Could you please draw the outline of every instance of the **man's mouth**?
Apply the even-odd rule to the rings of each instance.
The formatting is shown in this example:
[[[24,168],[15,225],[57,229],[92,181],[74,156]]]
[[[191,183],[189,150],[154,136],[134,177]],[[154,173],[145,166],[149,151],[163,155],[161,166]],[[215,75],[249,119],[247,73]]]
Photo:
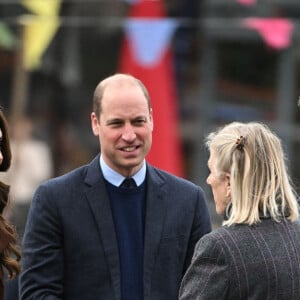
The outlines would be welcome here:
[[[123,147],[122,150],[126,152],[131,152],[137,149],[139,147],[137,146],[132,146],[128,147]]]

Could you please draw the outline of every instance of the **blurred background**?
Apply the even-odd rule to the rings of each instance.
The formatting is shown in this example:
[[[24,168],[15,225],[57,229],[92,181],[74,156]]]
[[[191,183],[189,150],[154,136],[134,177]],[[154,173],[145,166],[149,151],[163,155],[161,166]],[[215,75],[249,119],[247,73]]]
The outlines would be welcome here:
[[[60,175],[82,164],[88,163],[98,152],[98,143],[92,134],[90,126],[90,115],[94,88],[102,78],[120,71],[130,73],[140,78],[149,89],[154,111],[154,142],[149,158],[150,162],[173,173],[186,178],[203,187],[207,194],[214,225],[219,227],[221,219],[215,215],[214,204],[210,190],[206,184],[208,153],[204,146],[204,137],[218,126],[233,121],[261,121],[269,125],[281,138],[289,161],[288,165],[292,179],[298,192],[300,188],[300,108],[298,104],[300,93],[300,18],[300,0],[144,0],[140,1],[102,0],[0,0],[0,105],[8,118],[13,144],[13,165],[5,178],[12,187],[10,218],[18,223],[21,235],[25,216],[34,190],[40,182],[50,177]]]

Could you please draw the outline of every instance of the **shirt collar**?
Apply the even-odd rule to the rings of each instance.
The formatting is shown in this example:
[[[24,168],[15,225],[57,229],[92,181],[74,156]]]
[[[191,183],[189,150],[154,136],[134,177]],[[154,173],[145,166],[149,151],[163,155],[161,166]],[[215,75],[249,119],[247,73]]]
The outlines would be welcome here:
[[[114,170],[107,165],[103,159],[102,155],[100,155],[99,163],[104,177],[108,182],[115,186],[119,186],[123,181],[125,177]],[[135,174],[132,177],[135,181],[138,187],[140,185],[144,182],[146,175],[146,163],[144,159],[141,169]]]

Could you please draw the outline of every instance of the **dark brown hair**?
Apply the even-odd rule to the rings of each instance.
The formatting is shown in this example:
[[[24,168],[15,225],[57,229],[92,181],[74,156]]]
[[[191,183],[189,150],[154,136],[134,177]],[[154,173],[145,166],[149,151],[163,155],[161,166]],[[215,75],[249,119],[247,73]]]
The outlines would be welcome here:
[[[11,159],[11,152],[9,139],[8,132],[8,128],[6,119],[0,107],[0,128],[2,132],[2,141],[0,144],[0,148],[3,156],[3,160],[1,165],[0,166],[0,171],[6,171],[10,167]]]
[[[7,204],[8,200],[9,190],[9,186],[4,183],[0,181],[0,247],[0,264],[7,269],[9,278],[15,278],[20,272],[20,261],[21,257],[19,248],[17,244],[17,234],[15,229],[2,215],[3,211]],[[0,148],[3,158],[2,164],[0,166],[0,171],[7,171],[10,166],[11,160],[11,152],[9,139],[8,132],[8,128],[6,119],[3,113],[0,108],[0,128],[2,132],[2,139]]]

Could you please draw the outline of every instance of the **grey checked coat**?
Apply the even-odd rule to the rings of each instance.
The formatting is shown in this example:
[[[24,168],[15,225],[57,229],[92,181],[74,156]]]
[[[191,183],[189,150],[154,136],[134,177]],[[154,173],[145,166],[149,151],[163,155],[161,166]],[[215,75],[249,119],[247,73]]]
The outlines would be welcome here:
[[[284,219],[279,223],[269,219],[262,219],[261,223],[254,226],[240,225],[219,228],[201,238],[196,246],[192,262],[184,277],[180,290],[180,300],[220,300],[224,299],[237,300],[300,300],[300,225],[299,221],[292,223]]]

